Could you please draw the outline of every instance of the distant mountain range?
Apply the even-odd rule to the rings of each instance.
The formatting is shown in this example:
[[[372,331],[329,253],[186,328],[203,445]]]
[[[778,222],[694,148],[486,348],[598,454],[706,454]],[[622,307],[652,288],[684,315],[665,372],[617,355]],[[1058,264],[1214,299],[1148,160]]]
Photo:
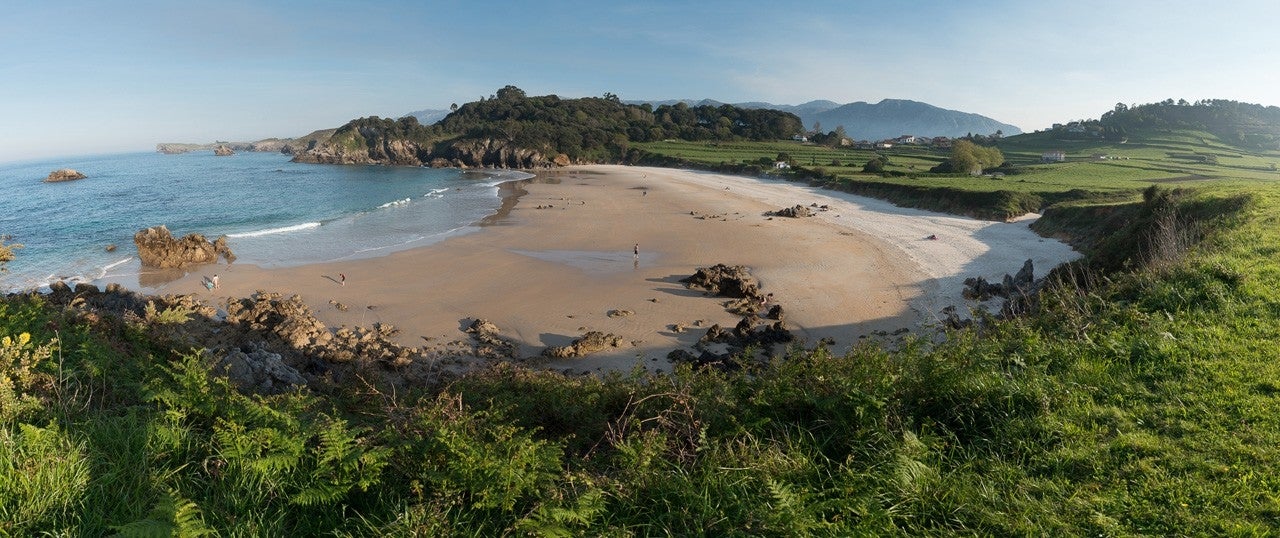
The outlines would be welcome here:
[[[435,123],[442,119],[450,113],[450,110],[446,109],[425,109],[408,113],[401,117],[413,116],[418,119],[419,123],[423,125],[430,125]]]
[[[893,138],[904,135],[961,137],[970,134],[990,135],[1000,130],[1005,137],[1022,133],[1018,127],[977,114],[945,109],[920,102],[896,99],[886,99],[874,104],[863,102],[841,104],[826,100],[817,100],[798,105],[779,105],[763,102],[731,103],[739,108],[770,109],[793,113],[800,117],[807,129],[820,122],[822,132],[829,132],[842,125],[851,138],[871,141]],[[673,105],[682,101],[690,106],[710,105],[717,106],[725,103],[708,99],[703,100],[625,101],[630,104]]]

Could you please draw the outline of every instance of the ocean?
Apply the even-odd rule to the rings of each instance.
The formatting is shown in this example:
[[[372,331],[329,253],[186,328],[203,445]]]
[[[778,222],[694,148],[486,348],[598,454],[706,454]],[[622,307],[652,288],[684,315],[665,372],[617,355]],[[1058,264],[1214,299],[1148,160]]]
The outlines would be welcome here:
[[[0,277],[0,292],[45,288],[52,282],[118,282],[135,289],[155,289],[155,279],[140,280],[141,268],[132,238],[138,230],[164,224],[176,237],[197,232],[212,240],[224,234],[239,263],[273,267],[372,257],[432,243],[477,229],[477,223],[500,208],[499,183],[531,176],[518,172],[351,165],[347,166],[291,163],[289,155],[246,152],[222,157],[205,151],[171,155],[148,152],[0,164],[0,237],[22,246]],[[84,172],[86,179],[57,183],[42,182],[49,172],[64,167]]]

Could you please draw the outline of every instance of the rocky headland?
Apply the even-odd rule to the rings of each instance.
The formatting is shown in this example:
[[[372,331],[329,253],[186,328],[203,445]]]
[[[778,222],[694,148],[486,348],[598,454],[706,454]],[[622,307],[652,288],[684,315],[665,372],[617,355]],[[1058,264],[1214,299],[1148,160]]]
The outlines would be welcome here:
[[[547,155],[537,150],[522,147],[513,142],[491,138],[458,140],[436,144],[400,137],[375,126],[361,126],[357,128],[339,132],[329,139],[319,142],[309,149],[296,153],[293,162],[332,164],[375,164],[469,168],[486,167],[527,169],[569,165],[572,161],[564,154]]]
[[[294,154],[313,148],[318,141],[327,139],[334,133],[336,129],[325,129],[315,131],[304,136],[295,138],[269,138],[251,142],[231,142],[223,141],[208,143],[157,143],[156,152],[164,154],[181,154],[198,151],[214,151],[216,156],[221,147],[233,152],[266,152],[273,153]]]

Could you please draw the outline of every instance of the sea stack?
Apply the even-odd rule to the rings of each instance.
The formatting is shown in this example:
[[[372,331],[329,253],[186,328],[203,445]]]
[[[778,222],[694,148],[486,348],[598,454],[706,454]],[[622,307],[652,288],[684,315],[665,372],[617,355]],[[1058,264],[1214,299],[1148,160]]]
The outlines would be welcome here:
[[[83,179],[87,177],[82,173],[72,169],[59,169],[50,173],[45,180],[45,182],[62,182]]]
[[[186,235],[180,239],[174,237],[166,226],[162,225],[138,231],[133,238],[141,261],[144,266],[162,268],[176,268],[217,262],[220,255],[226,259],[228,263],[234,261],[235,257],[226,244],[226,237],[222,236],[213,242],[207,241],[203,235],[194,233]]]

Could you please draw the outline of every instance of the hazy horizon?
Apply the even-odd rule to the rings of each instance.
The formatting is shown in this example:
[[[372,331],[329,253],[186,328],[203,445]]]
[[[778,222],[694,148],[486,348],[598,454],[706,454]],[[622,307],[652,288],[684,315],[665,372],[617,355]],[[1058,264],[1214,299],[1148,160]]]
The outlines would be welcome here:
[[[302,135],[369,115],[389,117],[471,101],[512,83],[531,95],[598,96],[610,91],[625,100],[705,99],[797,105],[814,100],[874,103],[886,98],[910,100],[986,116],[1031,132],[1057,122],[1097,117],[1118,102],[1133,104],[1178,99],[1223,98],[1269,105],[1280,104],[1280,74],[1266,68],[1275,38],[1268,26],[1280,7],[1266,2],[1081,2],[1065,5],[1004,1],[847,4],[825,0],[793,6],[761,2],[650,3],[614,5],[585,2],[516,3],[472,2],[378,2],[361,4],[319,0],[307,2],[225,2],[215,8],[141,1],[124,6],[72,1],[12,5],[0,27],[0,74],[11,83],[0,86],[0,116],[9,122],[0,139],[0,162],[153,149],[158,142],[244,141]]]

